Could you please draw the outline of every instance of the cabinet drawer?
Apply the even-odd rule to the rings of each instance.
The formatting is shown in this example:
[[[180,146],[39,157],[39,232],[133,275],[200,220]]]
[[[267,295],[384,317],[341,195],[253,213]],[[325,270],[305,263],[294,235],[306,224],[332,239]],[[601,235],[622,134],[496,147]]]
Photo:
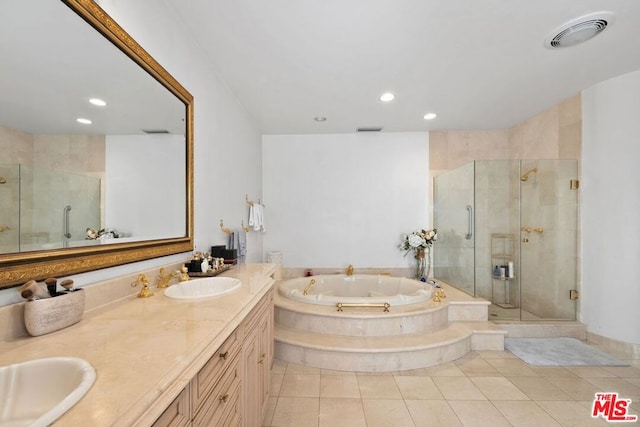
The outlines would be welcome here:
[[[225,372],[233,363],[241,348],[238,331],[237,328],[214,354],[211,358],[192,380],[191,385],[192,404],[195,411],[197,411],[201,403],[217,383]]]
[[[241,415],[242,404],[240,397],[241,386],[239,357],[235,357],[229,367],[210,393],[201,403],[200,407],[196,409],[195,415],[193,419],[193,426],[200,426],[204,427],[215,426],[222,426],[227,419],[232,420],[234,412]]]

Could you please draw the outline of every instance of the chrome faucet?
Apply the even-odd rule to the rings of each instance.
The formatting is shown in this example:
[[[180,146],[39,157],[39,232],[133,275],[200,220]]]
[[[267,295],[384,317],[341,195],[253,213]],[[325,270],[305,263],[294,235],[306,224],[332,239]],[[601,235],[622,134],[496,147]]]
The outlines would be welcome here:
[[[352,276],[354,272],[354,268],[353,265],[350,264],[347,268],[346,273],[347,276]]]

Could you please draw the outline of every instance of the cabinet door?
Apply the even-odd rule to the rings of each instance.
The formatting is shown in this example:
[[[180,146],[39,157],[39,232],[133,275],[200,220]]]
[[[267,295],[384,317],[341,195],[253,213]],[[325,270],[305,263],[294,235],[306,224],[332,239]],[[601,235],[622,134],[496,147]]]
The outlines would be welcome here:
[[[175,427],[190,426],[190,410],[189,387],[186,387],[155,422],[152,426],[157,427]]]
[[[258,328],[252,328],[247,334],[243,343],[244,382],[243,387],[244,398],[245,406],[244,419],[246,427],[256,427],[261,425],[262,421],[260,415],[262,406],[259,400],[260,393],[259,388],[261,372],[259,372],[258,361],[260,353],[260,349],[258,337]]]
[[[260,414],[264,416],[268,402],[270,387],[270,372],[271,362],[270,364],[272,343],[271,322],[269,319],[269,315],[271,310],[265,310],[259,326],[259,335],[258,339],[259,343],[258,368],[259,374],[259,395]]]

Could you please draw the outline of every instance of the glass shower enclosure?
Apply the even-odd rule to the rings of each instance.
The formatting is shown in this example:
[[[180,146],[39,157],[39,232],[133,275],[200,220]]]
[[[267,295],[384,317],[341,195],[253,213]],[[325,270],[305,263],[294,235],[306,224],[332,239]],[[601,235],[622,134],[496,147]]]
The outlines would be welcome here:
[[[578,194],[578,161],[563,160],[487,160],[475,161],[434,177],[434,225],[438,230],[438,242],[434,249],[434,275],[469,294],[492,301],[489,320],[576,320],[575,290],[577,286]]]
[[[0,253],[9,253],[66,247],[73,242],[77,245],[85,241],[87,227],[101,228],[101,179],[94,176],[36,168],[19,164],[0,164],[0,200],[2,208],[0,210]]]

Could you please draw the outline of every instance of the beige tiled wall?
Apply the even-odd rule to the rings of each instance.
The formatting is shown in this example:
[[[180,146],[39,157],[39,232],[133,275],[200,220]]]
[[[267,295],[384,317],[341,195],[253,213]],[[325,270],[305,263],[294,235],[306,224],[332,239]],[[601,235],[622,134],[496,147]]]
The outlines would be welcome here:
[[[430,133],[430,170],[437,174],[442,171],[450,170],[474,160],[505,159],[580,159],[581,151],[581,96],[578,94],[509,129],[465,131],[438,131]]]

